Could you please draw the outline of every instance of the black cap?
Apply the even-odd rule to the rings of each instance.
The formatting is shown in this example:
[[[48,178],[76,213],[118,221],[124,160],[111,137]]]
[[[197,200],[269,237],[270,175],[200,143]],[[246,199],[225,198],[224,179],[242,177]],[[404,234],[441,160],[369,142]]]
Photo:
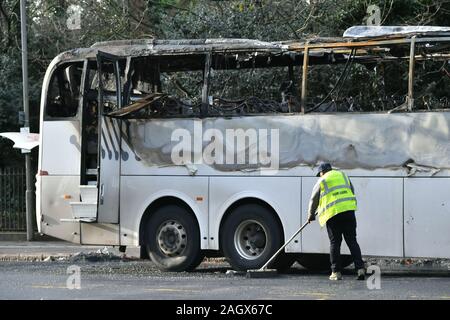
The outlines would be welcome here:
[[[316,177],[319,177],[321,172],[328,171],[332,170],[332,167],[330,163],[323,162],[325,163],[321,163],[318,168],[318,173],[317,171]]]

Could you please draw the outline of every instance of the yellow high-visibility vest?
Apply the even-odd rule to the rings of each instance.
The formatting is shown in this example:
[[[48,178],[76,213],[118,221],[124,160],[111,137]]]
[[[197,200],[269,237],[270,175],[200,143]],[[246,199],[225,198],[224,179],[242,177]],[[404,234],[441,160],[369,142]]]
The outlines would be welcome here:
[[[331,217],[343,212],[357,209],[356,198],[353,192],[352,193],[350,182],[346,174],[340,171],[335,170],[331,170],[324,175],[320,184],[320,199],[318,209],[317,209],[320,225],[324,226]]]

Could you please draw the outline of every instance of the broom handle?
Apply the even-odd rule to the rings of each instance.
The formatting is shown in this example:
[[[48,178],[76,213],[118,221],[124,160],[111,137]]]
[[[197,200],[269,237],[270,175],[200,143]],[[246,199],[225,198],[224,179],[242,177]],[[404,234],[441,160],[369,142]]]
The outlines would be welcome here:
[[[267,268],[268,266],[278,255],[296,236],[311,222],[307,221],[301,227],[278,251],[258,270],[262,270],[261,271]]]

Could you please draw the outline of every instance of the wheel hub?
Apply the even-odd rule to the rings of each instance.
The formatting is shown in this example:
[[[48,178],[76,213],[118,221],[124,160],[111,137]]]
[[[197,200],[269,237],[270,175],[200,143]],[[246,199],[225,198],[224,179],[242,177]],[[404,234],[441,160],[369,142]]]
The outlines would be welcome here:
[[[186,247],[187,241],[187,234],[185,229],[182,224],[175,220],[168,220],[161,224],[157,232],[157,242],[161,251],[166,255],[172,257],[179,256],[183,252]]]
[[[246,259],[251,260],[257,259],[263,254],[266,249],[266,246],[268,234],[265,229],[263,225],[258,222],[254,220],[246,220],[241,222],[235,232],[234,241],[235,247],[240,255]]]

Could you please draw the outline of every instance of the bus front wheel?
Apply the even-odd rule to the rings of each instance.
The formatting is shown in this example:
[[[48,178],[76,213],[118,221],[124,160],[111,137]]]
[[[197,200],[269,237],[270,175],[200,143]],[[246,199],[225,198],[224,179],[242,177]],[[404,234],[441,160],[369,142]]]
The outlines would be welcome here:
[[[194,216],[185,208],[175,205],[167,205],[162,207],[157,208],[147,221],[145,237],[147,251],[149,256],[159,269],[166,271],[190,271],[196,268],[200,264],[203,259],[203,254],[200,248],[200,234],[198,225]]]
[[[263,266],[269,259],[283,244],[283,240],[281,228],[272,211],[264,206],[256,204],[243,204],[232,211],[223,223],[220,240],[222,249],[225,256],[232,267],[236,270],[240,270],[257,269]],[[293,261],[287,260],[283,252],[270,267],[284,269],[288,268]]]

